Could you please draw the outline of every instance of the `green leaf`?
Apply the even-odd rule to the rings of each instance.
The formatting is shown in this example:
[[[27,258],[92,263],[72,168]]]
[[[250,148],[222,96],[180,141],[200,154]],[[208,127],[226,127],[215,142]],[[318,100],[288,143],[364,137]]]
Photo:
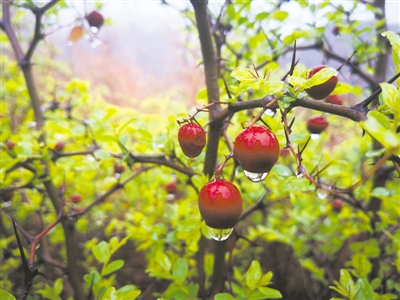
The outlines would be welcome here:
[[[116,130],[117,135],[121,134],[124,129],[131,123],[136,120],[137,120],[137,117],[133,117],[131,118],[119,126]]]
[[[10,293],[9,292],[2,289],[0,289],[0,299],[3,300],[15,300],[16,298]]]
[[[282,21],[286,19],[289,15],[289,13],[284,11],[278,10],[277,10],[273,13],[272,18],[273,18],[277,20]]]
[[[370,299],[374,299],[374,295],[373,290],[369,283],[365,280],[360,278],[356,283],[355,288],[357,294],[356,295],[354,299],[355,300],[361,300]]]
[[[260,280],[262,276],[262,271],[259,263],[257,260],[253,260],[251,263],[251,264],[245,275],[245,279],[247,287],[251,290],[255,289],[259,284]]]
[[[372,268],[372,264],[371,263],[367,258],[365,254],[361,253],[355,253],[351,258],[351,263],[354,268],[357,272],[359,277],[364,278],[368,277],[367,276],[370,272]]]
[[[374,290],[378,288],[379,287],[381,283],[381,279],[380,278],[376,278],[372,280],[370,284],[372,289]]]
[[[111,158],[112,157],[110,153],[109,152],[102,149],[99,149],[97,150],[93,153],[96,159],[101,159],[99,160]]]
[[[309,4],[308,0],[296,0],[296,2],[298,2],[302,8],[307,8]]]
[[[390,123],[387,117],[381,113],[375,110],[372,110],[367,115],[367,121],[360,122],[360,124],[365,131],[369,134],[383,146],[388,149],[398,147],[400,144],[400,135],[396,134],[392,132],[390,127]]]
[[[267,273],[263,275],[259,283],[260,287],[262,285],[268,285],[272,283],[271,280],[273,276],[273,273],[270,271],[268,272]]]
[[[115,260],[108,264],[107,265],[102,275],[104,276],[114,272],[118,270],[124,266],[124,261],[122,260]]]
[[[382,37],[383,36],[387,37],[390,42],[392,46],[392,53],[393,61],[397,71],[400,71],[400,36],[395,33],[391,31],[386,31],[382,33]]]
[[[400,94],[398,90],[392,85],[387,83],[382,83],[380,84],[382,91],[382,96],[384,103],[388,105],[392,110],[395,115],[395,118],[400,118]]]
[[[181,284],[184,283],[188,273],[188,266],[185,258],[178,258],[174,264],[172,271],[173,276],[176,281]]]
[[[54,293],[57,295],[58,295],[62,292],[63,286],[62,278],[58,278],[54,283],[53,288]]]
[[[117,292],[115,288],[116,287],[110,286],[106,291],[102,298],[102,300],[116,300],[117,298]]]
[[[355,289],[353,280],[349,272],[345,269],[341,269],[340,272],[340,284],[344,287],[346,291],[348,291],[350,295],[354,295],[355,293]]]
[[[104,241],[101,241],[99,244],[95,245],[92,249],[92,251],[97,260],[104,263],[105,262],[109,259],[110,255],[110,251],[108,243]]]
[[[385,188],[381,187],[377,187],[376,189],[375,187],[371,193],[371,196],[378,197],[388,197],[390,195],[389,191]]]
[[[171,268],[171,264],[170,260],[166,254],[161,250],[158,250],[156,254],[156,260],[159,264],[164,270],[169,271]]]
[[[125,285],[117,290],[118,299],[124,300],[123,299],[129,300],[133,300],[137,298],[141,293],[142,292],[133,285]]]
[[[215,295],[214,300],[235,300],[235,299],[231,294],[227,293],[220,293]]]
[[[258,287],[259,291],[263,294],[265,298],[272,299],[278,299],[282,298],[282,294],[277,290],[272,288],[266,287]]]

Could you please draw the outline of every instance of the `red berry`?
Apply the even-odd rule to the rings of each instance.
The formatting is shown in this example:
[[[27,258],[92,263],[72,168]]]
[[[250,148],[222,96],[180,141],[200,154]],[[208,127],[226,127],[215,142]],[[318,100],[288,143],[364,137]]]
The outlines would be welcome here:
[[[55,144],[54,149],[57,151],[61,151],[59,152],[63,151],[64,147],[65,147],[65,143],[61,141],[59,141]]]
[[[338,95],[329,95],[325,100],[325,102],[338,105],[342,105],[343,102],[342,101],[341,97]]]
[[[338,81],[338,76],[334,75],[327,81],[321,84],[317,85],[305,90],[309,96],[317,100],[321,100],[327,97],[335,88]],[[327,67],[329,67],[325,65],[321,65],[323,66],[318,66],[313,68],[310,73],[308,78],[310,78],[321,70]]]
[[[78,194],[73,194],[70,196],[70,200],[74,203],[79,203],[81,200],[81,196]]]
[[[114,169],[114,173],[120,174],[124,172],[125,170],[125,166],[122,164],[117,163],[119,162],[115,162],[113,167]]]
[[[178,140],[181,148],[184,153],[187,157],[192,158],[196,157],[200,154],[206,143],[206,136],[205,132],[201,126],[195,123],[189,123],[180,127],[178,134]]]
[[[326,129],[329,123],[328,122],[325,117],[321,116],[312,116],[307,122],[307,128],[311,134],[319,134]]]
[[[177,189],[177,185],[176,181],[173,181],[171,182],[166,185],[166,189],[168,194],[173,194],[175,193]]]
[[[335,199],[332,203],[332,209],[336,212],[340,212],[342,208],[343,204],[343,201],[339,199]]]
[[[234,145],[233,155],[239,162],[244,170],[254,173],[268,173],[277,161],[280,153],[280,149],[278,141],[272,131],[265,127],[257,125],[253,125],[246,128],[236,137]]]
[[[87,20],[89,25],[92,27],[100,28],[103,24],[104,23],[104,19],[102,15],[96,11],[93,11],[86,16],[86,20]]]
[[[226,229],[234,227],[238,222],[242,212],[242,198],[239,190],[232,182],[221,179],[217,179],[204,185],[199,194],[199,198],[198,203],[200,212],[207,225],[212,228],[219,229]]]
[[[286,158],[290,153],[290,149],[288,148],[281,148],[280,152],[280,156],[283,156],[281,157]]]
[[[8,140],[6,141],[6,145],[9,150],[13,150],[15,145],[15,143],[13,142],[14,141]]]

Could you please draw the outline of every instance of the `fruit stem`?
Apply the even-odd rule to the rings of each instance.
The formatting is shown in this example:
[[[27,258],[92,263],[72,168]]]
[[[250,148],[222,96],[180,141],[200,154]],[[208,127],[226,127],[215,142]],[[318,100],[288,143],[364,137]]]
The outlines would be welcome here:
[[[358,52],[354,51],[351,56],[346,59],[342,64],[342,65],[339,66],[336,70],[339,72],[342,68],[342,67],[348,63],[349,63],[349,62],[353,56]]]
[[[233,150],[231,150],[229,154],[225,157],[225,159],[217,168],[214,173],[215,175],[215,179],[218,180],[220,179],[222,171],[225,165],[229,159],[233,157]]]

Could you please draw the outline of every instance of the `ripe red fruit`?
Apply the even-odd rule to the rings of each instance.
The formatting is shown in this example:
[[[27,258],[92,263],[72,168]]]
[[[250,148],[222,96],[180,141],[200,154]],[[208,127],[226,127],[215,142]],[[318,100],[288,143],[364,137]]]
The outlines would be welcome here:
[[[343,103],[343,102],[340,96],[338,95],[329,95],[325,100],[325,102],[338,105],[342,105]]]
[[[102,15],[96,11],[93,11],[86,16],[86,20],[87,20],[89,25],[92,27],[100,28],[103,24],[104,23],[104,19]]]
[[[54,149],[57,151],[61,151],[59,152],[63,151],[64,147],[65,147],[65,143],[61,141],[59,141],[55,144]]]
[[[125,166],[122,164],[117,163],[119,162],[115,162],[113,167],[114,169],[114,173],[120,174],[124,172],[125,170]]]
[[[171,182],[166,185],[166,189],[168,194],[173,194],[175,193],[177,189],[177,185],[176,181],[173,181]]]
[[[338,212],[340,212],[342,208],[343,204],[343,201],[339,199],[335,199],[332,203],[332,207],[333,211]]]
[[[309,96],[317,100],[321,100],[327,97],[335,88],[338,81],[338,76],[334,75],[327,81],[321,84],[317,85],[305,90]],[[329,67],[325,65],[321,65],[321,66],[314,67],[311,71],[308,78],[310,78],[321,70],[327,67]]]
[[[9,150],[13,150],[15,145],[15,143],[13,142],[14,141],[8,140],[6,141],[6,145]]]
[[[329,123],[328,122],[325,117],[321,116],[312,116],[307,122],[307,127],[308,131],[312,134],[319,134],[326,129]]]
[[[180,127],[178,134],[178,140],[181,148],[184,153],[187,157],[192,158],[196,157],[200,154],[206,143],[206,136],[205,132],[201,126],[195,123],[189,123]]]
[[[246,128],[236,137],[234,145],[233,155],[239,162],[243,169],[243,170],[254,173],[268,173],[277,161],[280,153],[280,149],[278,141],[272,131],[265,127],[257,125],[253,125]]]
[[[198,204],[200,212],[208,227],[219,229],[226,229],[234,227],[239,220],[242,210],[242,198],[239,190],[232,182],[221,179],[217,179],[204,185],[199,194]]]
[[[81,196],[78,194],[73,194],[70,196],[70,200],[74,203],[79,203],[81,200]]]

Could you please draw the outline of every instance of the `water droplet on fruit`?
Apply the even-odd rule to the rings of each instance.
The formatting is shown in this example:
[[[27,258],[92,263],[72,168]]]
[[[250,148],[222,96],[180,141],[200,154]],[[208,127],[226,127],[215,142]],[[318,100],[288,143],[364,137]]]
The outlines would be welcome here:
[[[98,33],[99,29],[97,27],[93,26],[90,27],[91,32],[95,34]]]
[[[264,114],[265,114],[265,115],[273,117],[275,115],[275,111],[268,108],[268,110],[267,108]]]
[[[328,192],[324,191],[326,190],[318,189],[317,194],[317,196],[321,199],[326,199],[328,195]]]
[[[10,207],[12,202],[10,201],[5,201],[7,202],[3,202],[3,206],[6,207]]]
[[[167,197],[168,202],[169,201],[173,201],[175,199],[175,195],[173,194],[168,194]]]
[[[310,134],[312,140],[318,140],[319,139],[321,135],[319,134]]]
[[[223,241],[229,238],[233,230],[233,228],[222,229],[218,229],[207,226],[208,231],[210,235],[214,240],[219,241]]]
[[[247,178],[254,182],[259,182],[263,180],[267,177],[268,173],[269,172],[263,173],[255,173],[249,172],[245,170],[244,169],[244,173]]]
[[[303,173],[299,173],[295,176],[298,178],[303,178],[304,176],[304,174]]]

